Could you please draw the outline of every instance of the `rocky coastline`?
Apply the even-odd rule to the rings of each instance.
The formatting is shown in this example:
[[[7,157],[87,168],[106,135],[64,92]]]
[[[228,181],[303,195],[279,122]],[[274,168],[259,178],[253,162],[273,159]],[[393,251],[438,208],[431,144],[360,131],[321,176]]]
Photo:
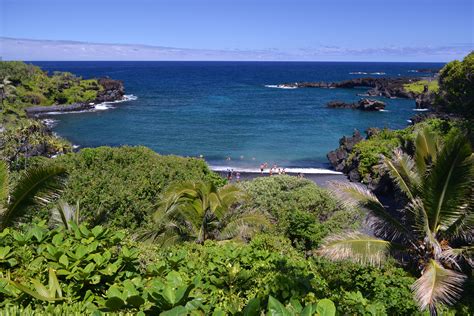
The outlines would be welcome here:
[[[93,109],[98,104],[106,102],[113,102],[123,100],[125,93],[125,89],[122,81],[108,78],[98,78],[98,83],[102,88],[97,94],[96,99],[88,102],[69,104],[62,104],[47,106],[36,106],[25,108],[26,116],[33,117],[39,117],[47,115],[52,112],[79,112]]]
[[[426,89],[420,93],[405,90],[403,85],[414,83],[425,79],[427,78],[414,78],[406,77],[394,78],[386,77],[380,78],[366,77],[364,78],[357,78],[336,82],[304,82],[286,83],[277,85],[282,88],[319,88],[332,89],[336,88],[351,89],[358,87],[365,87],[369,88],[366,93],[367,96],[379,96],[389,98],[400,98],[415,99],[417,108],[424,108],[430,104],[435,96]]]

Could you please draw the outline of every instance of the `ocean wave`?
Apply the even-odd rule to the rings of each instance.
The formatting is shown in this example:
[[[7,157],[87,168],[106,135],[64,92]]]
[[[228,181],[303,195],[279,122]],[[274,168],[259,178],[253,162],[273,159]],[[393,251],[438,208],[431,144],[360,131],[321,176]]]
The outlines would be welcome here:
[[[383,72],[374,72],[369,74],[373,75],[384,75],[387,73]]]
[[[288,174],[296,174],[300,173],[307,174],[318,174],[325,175],[323,174],[334,175],[339,175],[343,173],[332,170],[321,168],[301,168],[293,167],[295,168],[289,167],[291,168],[284,168],[287,175]],[[260,169],[256,168],[252,168],[225,166],[210,166],[211,170],[219,172],[225,172],[231,169],[235,172],[246,173],[261,173]],[[266,168],[263,173],[268,174],[270,169]],[[276,173],[278,172],[273,172]]]
[[[377,111],[381,112],[389,112],[389,110],[383,109],[381,109]]]
[[[355,75],[365,75],[369,73],[365,72],[351,72],[348,74]]]
[[[265,85],[265,87],[270,88],[287,89],[297,89],[297,87],[295,86],[279,85]]]
[[[429,109],[425,108],[416,108],[412,110],[415,111],[421,111],[419,112],[429,111]]]

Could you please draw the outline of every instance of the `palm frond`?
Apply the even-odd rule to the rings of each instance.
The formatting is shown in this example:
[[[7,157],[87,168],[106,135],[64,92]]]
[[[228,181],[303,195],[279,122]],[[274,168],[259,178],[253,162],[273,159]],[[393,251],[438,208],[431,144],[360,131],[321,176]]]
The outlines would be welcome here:
[[[80,224],[81,220],[80,214],[79,201],[76,202],[76,206],[73,206],[61,199],[59,199],[56,206],[51,210],[51,214],[50,221],[53,226],[58,226],[62,224],[68,230],[70,227],[69,222],[73,222],[78,225]]]
[[[458,248],[453,248],[449,247],[446,249],[444,249],[439,257],[441,261],[446,262],[455,267],[459,270],[461,270],[460,266],[459,266],[458,262],[461,258],[465,260],[473,269],[474,265],[474,261],[473,257],[474,253],[474,246],[466,246]]]
[[[426,172],[428,166],[430,165],[436,160],[440,141],[436,134],[434,134],[427,126],[424,129],[418,132],[415,141],[415,149],[416,147],[415,156],[415,162],[420,176]]]
[[[428,244],[434,249],[436,253],[439,253],[441,250],[439,243],[435,236],[434,232],[432,232],[429,223],[429,219],[425,209],[424,208],[424,204],[420,198],[415,198],[405,207],[405,211],[412,214],[413,222],[412,221],[413,230],[420,238],[418,239],[424,240]]]
[[[412,288],[416,300],[422,310],[429,308],[432,310],[436,309],[436,304],[441,303],[446,304],[450,304],[454,303],[462,291],[462,284],[466,277],[462,274],[452,270],[444,268],[440,263],[434,260],[430,260],[426,265],[422,273],[422,276],[413,284]]]
[[[41,166],[28,169],[20,178],[11,193],[9,203],[7,207],[1,215],[0,226],[5,227],[12,224],[15,220],[23,215],[28,207],[39,204],[40,205],[44,205],[58,198],[64,185],[66,170],[58,166],[50,165],[48,166]]]
[[[420,184],[420,179],[418,174],[414,170],[415,163],[408,155],[404,153],[399,149],[395,150],[392,159],[384,158],[384,165],[388,172],[390,176],[395,182],[400,189],[409,199],[413,199],[416,195]]]
[[[379,266],[387,259],[391,245],[390,241],[387,241],[363,234],[359,232],[352,232],[328,237],[323,241],[322,246],[318,249],[317,253],[332,260],[338,261],[341,260],[349,260],[359,264]]]
[[[226,223],[224,227],[221,230],[219,236],[219,240],[231,239],[237,237],[242,239],[251,237],[257,232],[261,230],[270,226],[270,221],[266,215],[253,212],[254,213],[240,214]]]
[[[4,205],[8,202],[9,190],[9,178],[8,167],[5,161],[0,161],[0,204]]]
[[[474,160],[468,140],[462,135],[452,135],[446,142],[438,156],[435,162],[431,167],[426,178],[424,179],[423,184],[422,199],[429,218],[431,232],[436,232],[445,230],[453,224],[463,213],[461,207],[471,195],[474,173]]]
[[[397,239],[401,237],[408,240],[412,239],[411,231],[396,218],[386,211],[385,207],[382,204],[372,192],[358,184],[352,183],[344,183],[335,181],[330,183],[329,187],[343,204],[350,207],[360,207],[368,212],[367,224],[374,232],[377,236],[391,240]]]

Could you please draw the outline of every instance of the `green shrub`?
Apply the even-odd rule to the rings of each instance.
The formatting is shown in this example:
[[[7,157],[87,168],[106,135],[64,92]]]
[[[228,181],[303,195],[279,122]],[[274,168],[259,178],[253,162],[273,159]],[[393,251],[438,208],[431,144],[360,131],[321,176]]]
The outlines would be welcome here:
[[[100,223],[107,226],[134,229],[144,226],[148,215],[155,211],[161,193],[172,181],[198,180],[211,181],[219,185],[223,185],[223,180],[209,169],[203,160],[173,156],[162,156],[145,147],[123,147],[117,148],[103,147],[93,149],[87,148],[77,153],[73,153],[61,156],[55,159],[55,163],[64,165],[69,173],[69,181],[62,197],[68,202],[74,205],[76,201],[80,202],[81,212],[90,223]]]
[[[354,210],[350,210],[340,206],[327,190],[319,187],[310,180],[288,176],[259,177],[251,181],[241,182],[241,186],[250,196],[249,202],[243,207],[269,212],[276,221],[276,232],[283,234],[291,239],[294,245],[301,249],[308,250],[316,247],[322,239],[331,231],[338,231],[352,227],[356,227],[360,222],[360,214]]]

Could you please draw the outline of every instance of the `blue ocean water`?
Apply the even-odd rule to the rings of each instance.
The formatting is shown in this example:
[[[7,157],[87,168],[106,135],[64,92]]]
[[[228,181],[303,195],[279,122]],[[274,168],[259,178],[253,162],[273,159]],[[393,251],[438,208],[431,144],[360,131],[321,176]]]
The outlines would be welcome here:
[[[213,166],[257,167],[263,162],[289,167],[319,167],[327,165],[326,153],[338,146],[338,140],[343,135],[351,135],[355,128],[363,131],[370,127],[402,128],[407,125],[407,120],[416,113],[414,100],[400,99],[383,99],[387,103],[386,112],[366,112],[344,109],[328,109],[325,104],[331,100],[356,101],[360,98],[356,93],[364,93],[365,89],[279,89],[266,86],[287,82],[306,81],[336,81],[365,76],[421,76],[426,74],[413,72],[416,68],[440,68],[443,64],[418,63],[290,62],[33,62],[48,71],[69,71],[86,78],[106,76],[124,81],[127,93],[136,96],[137,100],[115,104],[115,108],[111,110],[54,116],[58,121],[54,131],[83,147],[133,145],[145,145],[162,154],[173,154],[185,156],[202,156]]]

